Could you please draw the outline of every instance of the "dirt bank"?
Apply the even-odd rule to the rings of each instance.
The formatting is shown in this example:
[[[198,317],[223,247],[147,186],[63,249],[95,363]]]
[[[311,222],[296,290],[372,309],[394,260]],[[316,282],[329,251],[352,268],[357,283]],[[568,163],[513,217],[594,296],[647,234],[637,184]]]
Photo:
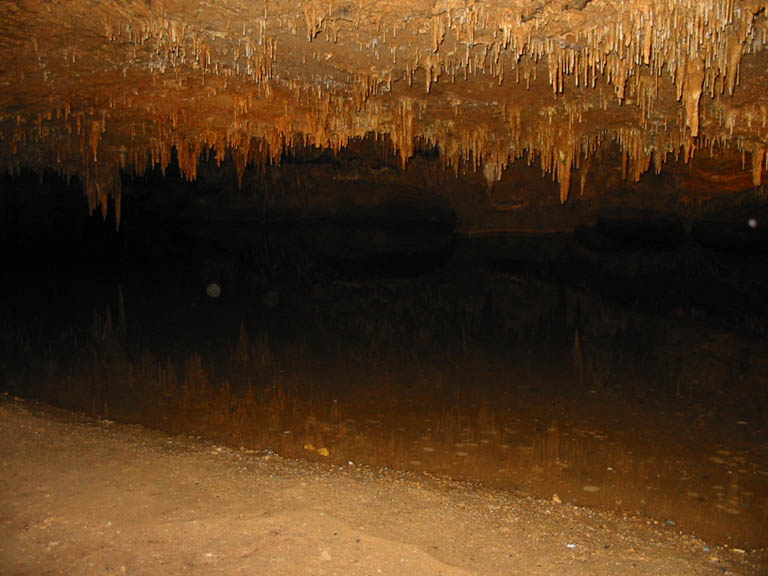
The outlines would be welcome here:
[[[712,547],[696,538],[650,520],[507,494],[427,476],[369,469],[351,463],[344,467],[287,460],[273,454],[234,450],[187,437],[171,437],[139,427],[113,424],[0,396],[0,571],[4,574],[382,574],[622,574],[760,574],[768,567],[764,552]]]

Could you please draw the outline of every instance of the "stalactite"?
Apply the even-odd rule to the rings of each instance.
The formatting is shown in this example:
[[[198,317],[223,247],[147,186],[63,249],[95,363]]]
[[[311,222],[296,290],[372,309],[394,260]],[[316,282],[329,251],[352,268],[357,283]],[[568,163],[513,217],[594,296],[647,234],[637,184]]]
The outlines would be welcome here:
[[[413,155],[414,145],[414,107],[412,99],[404,99],[395,106],[392,130],[393,130],[393,141],[400,157],[401,163],[401,167],[405,169],[408,159]]]
[[[761,186],[762,180],[762,173],[766,159],[766,149],[755,147],[752,152],[752,180],[755,187]]]
[[[581,161],[582,184],[596,143],[615,140],[622,150],[624,176],[635,181],[652,166],[658,173],[671,153],[689,160],[696,150],[718,142],[752,154],[752,180],[760,183],[768,141],[768,97],[753,77],[768,40],[768,0],[596,0],[568,10],[565,3],[541,3],[538,11],[526,0],[475,2],[439,0],[426,9],[404,5],[397,9],[367,0],[343,6],[319,0],[301,0],[293,5],[262,1],[245,4],[229,0],[192,9],[184,4],[105,1],[89,7],[89,19],[80,18],[75,2],[29,6],[29,13],[0,21],[0,58],[9,64],[0,73],[5,101],[18,103],[0,110],[0,161],[11,169],[49,164],[64,172],[86,174],[89,205],[105,209],[107,198],[119,198],[119,170],[143,171],[149,162],[166,169],[175,147],[182,176],[194,180],[201,151],[215,147],[218,161],[227,153],[234,159],[240,184],[247,165],[275,164],[299,142],[338,151],[351,140],[372,133],[389,136],[404,169],[414,152],[414,142],[423,137],[440,149],[443,165],[455,171],[481,169],[488,182],[497,181],[510,161],[523,155],[539,159],[543,170],[559,180],[561,201],[568,199],[571,175]],[[24,25],[25,37],[11,32]]]
[[[561,204],[565,204],[568,200],[571,178],[571,168],[573,160],[572,151],[573,150],[569,149],[566,151],[558,151],[557,176],[559,181],[560,195],[560,200]]]

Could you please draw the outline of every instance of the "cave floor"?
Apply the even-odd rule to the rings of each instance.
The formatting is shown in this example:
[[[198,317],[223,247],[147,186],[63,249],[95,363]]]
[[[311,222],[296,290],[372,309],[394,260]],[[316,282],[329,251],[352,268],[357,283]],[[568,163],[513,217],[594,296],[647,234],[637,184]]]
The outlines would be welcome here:
[[[238,574],[588,574],[759,574],[765,567],[765,558],[753,551],[712,546],[671,526],[630,515],[522,496],[424,474],[373,469],[367,466],[287,459],[266,451],[240,450],[186,436],[177,436],[92,418],[4,396],[0,400],[0,487],[0,557],[4,574]]]

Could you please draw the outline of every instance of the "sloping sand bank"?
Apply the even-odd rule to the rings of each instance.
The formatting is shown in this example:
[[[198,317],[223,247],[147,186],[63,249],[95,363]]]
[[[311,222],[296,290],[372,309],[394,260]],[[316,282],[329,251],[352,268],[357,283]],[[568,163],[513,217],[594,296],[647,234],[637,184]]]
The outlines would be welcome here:
[[[171,437],[142,428],[100,421],[0,396],[0,572],[4,574],[286,574],[381,574],[628,575],[758,574],[768,570],[764,553],[709,547],[705,542],[648,520],[547,501],[524,498],[433,477],[372,470],[352,464],[341,468],[322,463],[291,461],[272,454],[238,451],[185,437]]]

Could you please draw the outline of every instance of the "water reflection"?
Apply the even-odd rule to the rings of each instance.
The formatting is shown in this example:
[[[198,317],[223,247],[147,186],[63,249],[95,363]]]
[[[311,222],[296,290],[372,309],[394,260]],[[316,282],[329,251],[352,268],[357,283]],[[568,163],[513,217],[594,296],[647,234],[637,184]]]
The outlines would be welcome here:
[[[153,273],[114,280],[72,279],[70,291],[50,300],[15,297],[36,324],[19,321],[2,326],[7,353],[2,359],[7,389],[105,417],[138,422],[176,432],[201,433],[252,449],[273,450],[285,455],[403,469],[482,482],[506,490],[575,505],[599,506],[641,514],[716,542],[745,547],[768,546],[768,446],[763,432],[768,411],[768,358],[763,341],[751,337],[748,329],[716,321],[696,310],[665,306],[655,309],[613,300],[589,286],[576,286],[523,266],[491,264],[482,250],[453,242],[435,242],[439,261],[423,275],[397,274],[388,255],[385,270],[346,258],[340,271],[332,259],[312,259],[298,242],[307,232],[270,239],[270,263],[252,267],[232,256],[216,268],[215,299],[210,270],[190,283],[197,256],[182,257],[172,271],[149,261],[141,265]],[[72,316],[60,321],[61,310]]]

